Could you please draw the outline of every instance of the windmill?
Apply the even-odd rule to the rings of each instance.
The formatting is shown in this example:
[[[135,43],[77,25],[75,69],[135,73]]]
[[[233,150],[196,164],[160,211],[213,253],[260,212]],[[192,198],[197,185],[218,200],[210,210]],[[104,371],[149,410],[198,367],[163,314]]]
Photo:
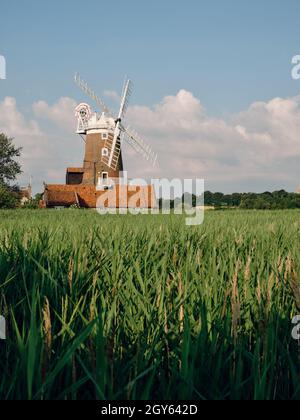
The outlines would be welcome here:
[[[77,133],[85,137],[85,154],[82,183],[85,184],[98,184],[100,178],[104,183],[109,179],[117,179],[123,170],[122,147],[123,142],[126,142],[148,162],[155,166],[157,162],[157,154],[153,152],[150,146],[129,126],[124,126],[124,120],[132,91],[133,86],[131,80],[125,80],[122,94],[120,107],[118,115],[114,115],[102,100],[86,82],[77,73],[75,76],[75,82],[84,93],[98,105],[102,112],[101,114],[92,112],[90,106],[85,103],[80,104],[76,109],[76,114],[78,121]]]

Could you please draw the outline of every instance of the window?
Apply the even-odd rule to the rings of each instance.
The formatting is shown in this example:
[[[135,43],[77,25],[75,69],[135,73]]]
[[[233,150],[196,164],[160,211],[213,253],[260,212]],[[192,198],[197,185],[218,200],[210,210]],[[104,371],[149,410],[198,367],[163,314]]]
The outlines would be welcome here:
[[[103,148],[102,151],[102,157],[108,157],[109,153],[108,154],[108,149],[107,148]]]
[[[102,140],[107,140],[108,138],[108,133],[102,133]]]

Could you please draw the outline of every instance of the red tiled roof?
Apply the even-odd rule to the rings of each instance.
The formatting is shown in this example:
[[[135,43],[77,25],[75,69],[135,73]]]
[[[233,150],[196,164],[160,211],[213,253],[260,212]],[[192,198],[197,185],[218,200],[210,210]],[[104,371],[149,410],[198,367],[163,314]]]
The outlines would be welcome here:
[[[79,203],[80,207],[91,208],[101,207],[122,208],[152,208],[156,207],[156,200],[153,186],[138,186],[118,185],[117,184],[113,190],[101,191],[97,191],[94,185],[47,185],[45,189],[44,199],[48,207],[63,206],[68,207]]]
[[[84,173],[84,168],[75,168],[69,167],[71,168],[67,168],[67,172],[70,173]]]

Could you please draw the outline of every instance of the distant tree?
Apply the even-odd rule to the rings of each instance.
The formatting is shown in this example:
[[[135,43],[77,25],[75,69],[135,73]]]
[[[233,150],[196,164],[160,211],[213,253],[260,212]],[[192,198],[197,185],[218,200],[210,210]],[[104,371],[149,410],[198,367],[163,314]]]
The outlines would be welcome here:
[[[262,197],[258,197],[254,202],[253,205],[254,208],[260,210],[267,210],[271,209],[271,205],[270,202]]]
[[[21,207],[24,209],[39,209],[39,205],[41,200],[42,200],[43,194],[39,193],[35,195],[35,197],[24,203],[25,204]]]
[[[20,156],[21,148],[16,148],[13,143],[13,139],[8,137],[4,134],[0,132],[0,183],[3,184],[8,185],[12,182],[15,181],[17,176],[22,172],[20,164],[15,160]]]
[[[20,193],[17,187],[10,187],[4,184],[0,183],[0,209],[8,209],[15,208],[19,205],[20,201]]]
[[[196,207],[197,203],[197,196],[195,194],[185,193],[184,193],[181,200],[182,202],[182,204],[189,204],[193,207]]]
[[[204,196],[204,201],[206,206],[210,206],[221,207],[222,205],[226,205],[226,200],[224,194],[219,192],[215,193],[213,193],[209,191],[205,191]]]
[[[8,137],[4,134],[0,132],[0,208],[11,208],[16,207],[18,203],[20,198],[18,189],[16,186],[12,186],[12,183],[16,180],[17,176],[21,173],[21,165],[15,160],[20,156],[21,148],[15,147],[13,143],[13,139]]]
[[[243,209],[253,209],[254,207],[254,201],[250,199],[252,198],[247,197],[243,197],[243,199],[241,201],[240,208]]]
[[[240,206],[242,198],[242,194],[238,193],[233,193],[231,196],[232,203],[231,201],[232,206]]]
[[[215,205],[221,206],[224,202],[224,194],[220,192],[218,192],[213,194],[213,198]]]
[[[214,205],[213,200],[213,193],[209,191],[205,191],[204,196],[204,201],[206,206],[210,206]]]
[[[277,200],[281,199],[288,198],[291,194],[287,192],[284,190],[280,190],[278,191],[274,191],[272,194],[273,198],[275,198]]]

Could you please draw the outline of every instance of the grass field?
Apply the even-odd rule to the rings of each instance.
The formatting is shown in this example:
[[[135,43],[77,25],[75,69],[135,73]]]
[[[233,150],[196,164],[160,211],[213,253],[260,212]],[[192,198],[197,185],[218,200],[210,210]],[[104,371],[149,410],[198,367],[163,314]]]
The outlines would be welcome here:
[[[300,399],[300,346],[291,336],[291,319],[300,312],[300,211],[274,212],[208,212],[203,226],[187,228],[182,216],[100,216],[92,211],[69,210],[61,211],[23,211],[0,212],[0,313],[7,319],[7,341],[0,341],[0,399],[271,399]]]

